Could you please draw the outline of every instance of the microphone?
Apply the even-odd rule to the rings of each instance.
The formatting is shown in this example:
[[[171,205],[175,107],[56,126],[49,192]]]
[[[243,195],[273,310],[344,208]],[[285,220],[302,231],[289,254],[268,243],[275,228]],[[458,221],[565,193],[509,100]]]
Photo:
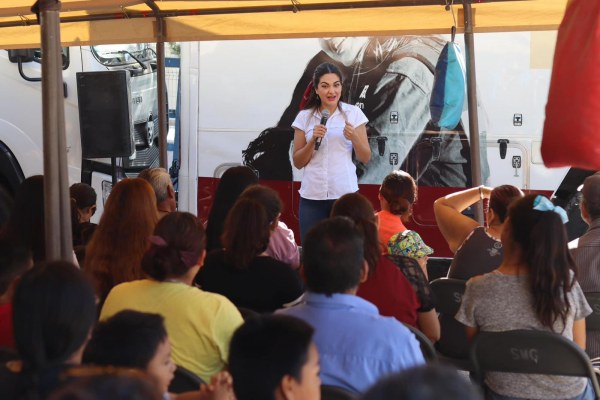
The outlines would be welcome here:
[[[330,115],[330,114],[329,110],[325,109],[321,112],[322,116],[321,121],[320,120],[320,125],[326,125],[326,123]],[[315,142],[315,150],[319,150],[320,144],[321,146],[322,137],[318,138],[317,138]]]

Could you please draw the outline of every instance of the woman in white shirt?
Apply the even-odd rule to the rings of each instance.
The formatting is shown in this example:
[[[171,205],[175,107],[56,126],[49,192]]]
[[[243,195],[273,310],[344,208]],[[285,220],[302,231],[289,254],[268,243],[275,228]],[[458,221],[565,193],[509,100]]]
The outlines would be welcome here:
[[[357,107],[340,101],[342,94],[342,75],[337,67],[329,63],[323,63],[316,68],[313,75],[312,86],[306,91],[310,93],[304,109],[297,116],[292,124],[294,131],[293,164],[296,168],[304,170],[300,192],[299,219],[302,240],[311,227],[321,220],[329,216],[334,201],[346,193],[358,191],[356,168],[352,160],[353,150],[357,160],[364,164],[369,162],[371,154],[365,126],[368,121],[363,112]],[[329,118],[323,118],[326,113]]]

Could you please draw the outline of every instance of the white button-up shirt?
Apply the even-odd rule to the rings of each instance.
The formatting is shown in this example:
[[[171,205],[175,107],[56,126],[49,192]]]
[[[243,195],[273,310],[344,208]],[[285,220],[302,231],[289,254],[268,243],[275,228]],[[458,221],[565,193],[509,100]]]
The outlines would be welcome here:
[[[342,112],[337,108],[327,121],[326,125],[327,131],[318,150],[313,152],[312,158],[305,167],[300,190],[301,197],[312,200],[324,200],[337,199],[345,194],[358,191],[358,185],[355,166],[352,160],[352,142],[344,137],[343,132],[347,120],[354,127],[366,124],[369,120],[358,107],[340,102]],[[314,126],[319,124],[321,120],[321,113],[317,110],[308,109],[300,112],[292,124],[294,128],[303,131],[307,142],[312,138]]]

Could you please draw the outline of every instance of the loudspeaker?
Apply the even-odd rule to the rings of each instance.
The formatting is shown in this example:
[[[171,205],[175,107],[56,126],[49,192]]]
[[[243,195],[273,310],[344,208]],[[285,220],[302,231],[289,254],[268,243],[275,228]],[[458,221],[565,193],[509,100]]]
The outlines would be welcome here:
[[[83,158],[95,158],[128,157],[134,153],[135,148],[133,132],[133,122],[131,112],[131,85],[129,72],[124,70],[116,71],[82,72],[76,74],[78,93],[80,132]]]

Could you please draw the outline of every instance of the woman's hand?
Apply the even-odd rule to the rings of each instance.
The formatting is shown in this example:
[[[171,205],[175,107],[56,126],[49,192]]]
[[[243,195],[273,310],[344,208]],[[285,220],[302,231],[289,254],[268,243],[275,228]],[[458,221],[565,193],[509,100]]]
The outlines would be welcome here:
[[[322,125],[318,124],[320,125],[315,125],[313,129],[313,141],[317,141],[320,137],[322,139],[326,134],[327,133],[327,129],[325,125]]]
[[[355,137],[355,130],[353,126],[349,123],[346,120],[345,126],[343,132],[344,137],[348,140],[353,141]]]

